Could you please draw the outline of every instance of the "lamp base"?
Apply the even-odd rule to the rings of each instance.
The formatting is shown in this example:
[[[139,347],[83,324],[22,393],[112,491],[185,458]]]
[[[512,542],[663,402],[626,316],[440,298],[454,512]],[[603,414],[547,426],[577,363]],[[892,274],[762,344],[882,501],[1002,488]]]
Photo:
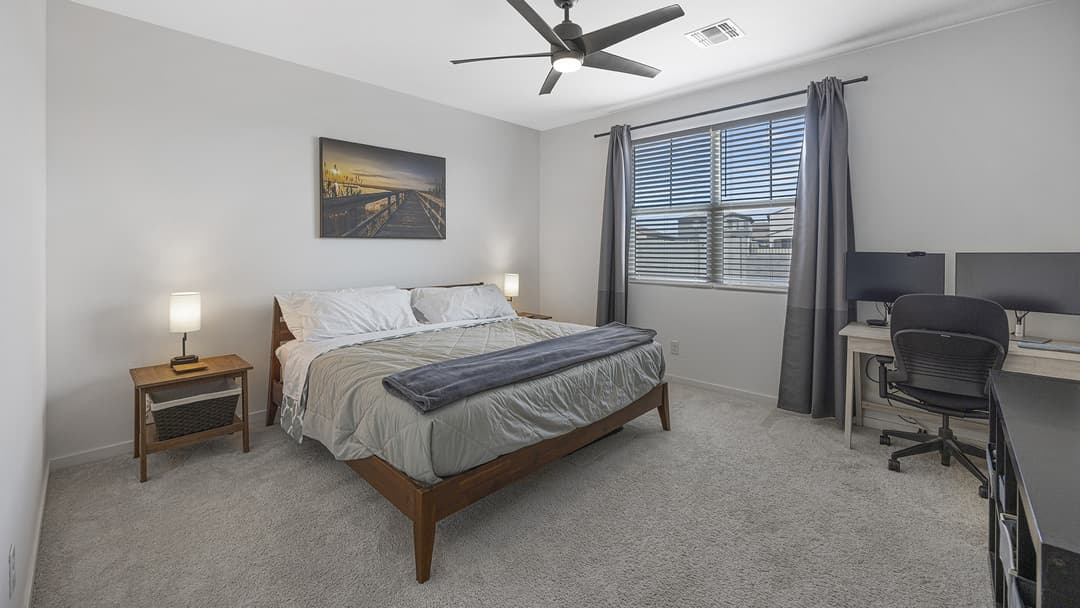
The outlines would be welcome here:
[[[199,361],[199,357],[196,355],[184,355],[173,357],[170,361],[170,366],[174,367],[180,365],[195,363]]]

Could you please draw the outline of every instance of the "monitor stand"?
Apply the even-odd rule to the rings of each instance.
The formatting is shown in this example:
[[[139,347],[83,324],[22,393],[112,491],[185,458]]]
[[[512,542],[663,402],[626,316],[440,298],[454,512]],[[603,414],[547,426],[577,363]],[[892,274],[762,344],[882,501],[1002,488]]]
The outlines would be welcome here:
[[[1010,341],[1029,343],[1042,344],[1050,343],[1052,340],[1048,338],[1032,336],[1018,336],[1014,334],[1010,334]]]
[[[1015,330],[1010,336],[1010,340],[1018,342],[1025,342],[1041,344],[1049,343],[1052,339],[1026,335],[1025,326],[1025,322],[1026,316],[1030,313],[1026,312],[1014,311],[1014,315],[1016,320]]]

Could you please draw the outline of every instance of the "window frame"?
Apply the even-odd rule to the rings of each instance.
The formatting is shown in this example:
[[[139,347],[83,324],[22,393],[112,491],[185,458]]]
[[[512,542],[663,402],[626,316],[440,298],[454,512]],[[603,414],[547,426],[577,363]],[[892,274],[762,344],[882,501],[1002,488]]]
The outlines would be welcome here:
[[[628,215],[627,264],[630,283],[639,284],[767,293],[787,293],[790,286],[790,274],[786,284],[726,283],[722,281],[723,271],[713,268],[719,259],[722,265],[723,245],[715,242],[723,232],[723,227],[713,226],[710,230],[707,264],[709,268],[707,280],[685,279],[660,275],[633,276],[634,237],[633,222],[636,216],[706,213],[714,223],[728,212],[760,208],[790,207],[794,213],[797,196],[769,199],[760,199],[725,203],[721,201],[719,177],[717,171],[720,161],[717,145],[718,136],[716,132],[764,122],[806,115],[804,106],[728,121],[654,135],[632,141],[632,151],[639,145],[709,132],[711,150],[710,167],[711,201],[706,204],[635,208],[633,187],[631,191],[631,203]],[[806,153],[804,143],[801,153]],[[633,167],[636,171],[636,162],[632,161]],[[802,160],[800,156],[800,179]],[[805,121],[803,127],[805,143]]]

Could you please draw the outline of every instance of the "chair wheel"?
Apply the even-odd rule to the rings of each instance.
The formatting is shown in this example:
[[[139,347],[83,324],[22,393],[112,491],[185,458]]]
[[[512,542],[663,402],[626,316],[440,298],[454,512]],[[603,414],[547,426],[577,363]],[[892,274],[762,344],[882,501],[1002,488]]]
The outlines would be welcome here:
[[[987,485],[980,485],[978,492],[981,499],[989,499],[989,493]]]
[[[900,462],[895,459],[890,459],[888,462],[888,469],[891,471],[900,471]]]
[[[891,445],[891,437],[883,434],[879,436],[879,444],[882,445],[887,445],[885,446]]]

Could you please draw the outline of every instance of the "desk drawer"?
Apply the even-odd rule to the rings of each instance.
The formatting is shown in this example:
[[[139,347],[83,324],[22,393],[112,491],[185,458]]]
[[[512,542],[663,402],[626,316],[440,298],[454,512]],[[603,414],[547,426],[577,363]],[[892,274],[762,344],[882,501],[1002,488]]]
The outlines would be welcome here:
[[[1007,503],[1005,485],[1005,479],[1003,475],[998,475],[992,484],[996,489],[993,490],[995,498],[998,502],[999,509],[1004,512],[1006,508]]]
[[[997,472],[997,465],[994,450],[991,443],[987,443],[985,450],[985,460],[988,472],[990,500],[994,500],[1000,493]]]
[[[999,537],[998,557],[1005,575],[1006,585],[1006,596],[1005,607],[1010,608],[1035,607],[1035,582],[1018,575],[1016,571],[1016,529],[1017,523],[1015,518],[1002,513],[998,517]]]
[[[1006,604],[1007,608],[1035,608],[1036,604],[1036,587],[1034,581],[1010,573],[1006,573],[1007,588],[1006,597]]]
[[[996,451],[991,444],[988,443],[985,449],[985,456],[988,472],[990,500],[997,500],[998,508],[1003,512],[1007,512],[1007,501],[1005,493],[1005,477],[1004,472],[999,472],[999,466],[996,460]]]
[[[998,540],[998,556],[1002,569],[1008,577],[1011,573],[1015,573],[1016,563],[1015,555],[1016,551],[1016,544],[1014,540],[1016,533],[1016,519],[1001,512],[998,516],[998,531],[999,535]]]

